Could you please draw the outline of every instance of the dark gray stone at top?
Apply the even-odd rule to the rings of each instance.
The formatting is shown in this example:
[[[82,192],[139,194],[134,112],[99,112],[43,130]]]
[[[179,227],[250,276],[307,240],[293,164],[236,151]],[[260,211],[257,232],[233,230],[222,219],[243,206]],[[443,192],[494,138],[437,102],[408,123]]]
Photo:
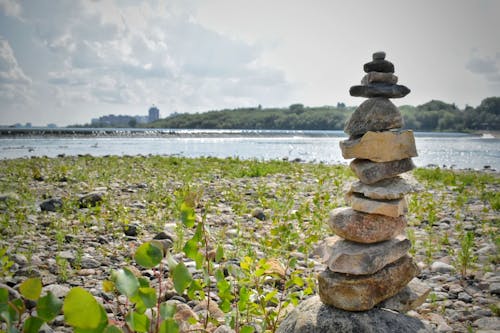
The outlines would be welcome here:
[[[394,73],[394,65],[390,62],[386,60],[373,60],[373,61],[366,63],[363,68],[366,73],[371,72],[373,72]]]
[[[377,60],[384,60],[386,55],[386,53],[382,51],[377,52],[373,53],[372,58],[374,61]]]

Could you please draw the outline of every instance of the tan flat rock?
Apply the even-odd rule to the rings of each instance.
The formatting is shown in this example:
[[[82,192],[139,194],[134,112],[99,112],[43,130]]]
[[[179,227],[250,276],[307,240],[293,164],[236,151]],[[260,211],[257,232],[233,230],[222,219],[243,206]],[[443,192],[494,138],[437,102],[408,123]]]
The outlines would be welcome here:
[[[324,262],[331,271],[341,273],[359,275],[373,274],[385,267],[387,265],[399,259],[405,255],[411,247],[410,241],[404,235],[399,235],[396,237],[386,241],[373,244],[366,244],[358,243],[346,240],[338,236],[329,237],[325,239]]]
[[[390,131],[376,132],[368,131],[360,139],[345,140],[340,142],[340,147],[344,158],[349,159],[353,158],[366,159],[376,162],[385,162],[399,160],[417,156],[413,131],[409,130],[404,131]]]
[[[408,209],[406,199],[404,198],[392,200],[376,200],[367,198],[359,194],[353,193],[347,193],[345,197],[348,204],[355,210],[366,213],[373,214],[377,214],[384,215],[392,217],[397,217],[406,214]]]
[[[363,213],[355,210],[350,207],[341,207],[331,211],[328,223],[332,231],[337,235],[348,240],[360,243],[374,243],[390,239],[404,232],[407,222],[405,216],[392,217],[384,215]]]
[[[352,275],[333,272],[328,269],[318,275],[318,279],[319,295],[323,303],[348,311],[363,311],[371,309],[380,302],[393,296],[406,286],[419,272],[418,268],[411,257],[405,256],[393,263],[388,265],[376,273],[371,275]]]

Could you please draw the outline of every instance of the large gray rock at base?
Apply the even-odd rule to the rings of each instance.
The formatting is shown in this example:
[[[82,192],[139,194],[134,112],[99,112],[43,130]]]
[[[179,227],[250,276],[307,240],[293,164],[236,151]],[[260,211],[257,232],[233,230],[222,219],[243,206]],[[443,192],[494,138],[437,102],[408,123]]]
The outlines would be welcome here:
[[[397,332],[412,333],[427,333],[432,331],[425,327],[421,321],[415,318],[383,309],[375,309],[364,312],[350,312],[335,308],[322,303],[317,295],[300,303],[285,319],[277,329],[277,333],[393,333]]]
[[[344,132],[351,136],[360,136],[369,131],[382,131],[392,129],[399,129],[404,127],[404,120],[398,108],[387,98],[370,98],[362,103],[351,115],[344,128]]]
[[[398,293],[392,297],[378,304],[377,307],[390,309],[396,311],[404,313],[409,311],[415,309],[424,303],[431,290],[431,289],[428,285],[424,283],[418,278],[415,278],[410,281],[410,283],[406,286]]]
[[[382,180],[373,184],[366,184],[360,181],[358,181],[351,183],[348,189],[348,193],[360,193],[369,198],[373,199],[390,200],[403,198],[406,194],[420,192],[423,190],[423,186],[418,183],[413,177],[405,176],[399,176]]]
[[[410,241],[404,235],[399,235],[392,239],[374,244],[363,244],[345,240],[338,236],[329,237],[325,239],[324,262],[331,271],[348,274],[361,275],[373,274],[380,270],[390,263],[394,262],[404,256],[411,247]]]
[[[332,272],[328,269],[322,272],[318,276],[318,281],[319,295],[323,303],[348,311],[364,311],[369,310],[379,303],[393,296],[403,289],[419,272],[418,267],[411,257],[405,256],[395,262],[388,265],[381,270],[371,275],[354,275]]]
[[[397,199],[393,200],[376,200],[364,197],[365,196],[355,193],[347,193],[345,197],[347,203],[355,210],[366,213],[373,214],[377,214],[384,215],[392,217],[397,217],[406,214],[408,210],[406,198]]]
[[[350,168],[363,183],[368,184],[372,184],[384,179],[390,178],[411,170],[416,167],[410,158],[400,160],[381,163],[372,162],[371,160],[358,159],[353,160],[350,164]]]
[[[340,141],[340,147],[342,152],[342,156],[346,159],[354,158],[370,160],[376,162],[386,162],[404,159],[417,156],[414,136],[412,130],[406,130],[402,131],[392,131],[376,132],[368,131],[360,138]]]
[[[369,244],[384,241],[392,238],[402,233],[407,223],[405,216],[391,217],[383,215],[373,214],[369,214],[353,210],[351,207],[341,207],[331,211],[328,223],[332,231],[337,235],[345,239],[356,242]]]

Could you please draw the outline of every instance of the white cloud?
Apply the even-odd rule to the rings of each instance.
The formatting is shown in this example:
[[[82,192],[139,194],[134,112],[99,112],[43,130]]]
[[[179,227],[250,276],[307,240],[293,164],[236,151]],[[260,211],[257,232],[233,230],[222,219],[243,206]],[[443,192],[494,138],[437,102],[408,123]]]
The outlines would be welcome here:
[[[22,9],[21,8],[20,4],[15,0],[0,0],[0,10],[4,11],[6,15],[19,18]]]
[[[6,102],[17,106],[30,100],[31,91],[30,90],[31,80],[23,71],[19,65],[12,49],[8,41],[1,36],[0,37],[0,102]]]
[[[495,57],[489,56],[482,56],[477,54],[473,54],[467,63],[466,68],[473,73],[480,75],[484,77],[489,81],[493,82],[500,83],[500,53],[497,53]]]
[[[29,117],[40,117],[39,106],[44,108],[42,123],[84,123],[97,116],[114,112],[130,114],[144,114],[151,103],[158,104],[164,116],[171,112],[190,112],[261,104],[265,106],[285,106],[295,102],[311,105],[335,104],[340,101],[357,105],[361,101],[348,95],[349,86],[358,83],[363,74],[362,64],[370,60],[372,51],[385,50],[394,64],[401,83],[412,89],[412,93],[397,103],[422,104],[431,99],[439,99],[460,104],[477,105],[483,98],[497,94],[500,78],[499,47],[494,32],[500,28],[497,17],[498,2],[487,0],[472,2],[450,0],[403,3],[397,0],[365,1],[359,3],[316,0],[310,2],[221,0],[202,1],[194,0],[153,0],[143,1],[109,0],[91,1],[41,0],[26,2],[0,0],[0,25],[3,37],[0,66],[2,90],[0,94],[1,124],[24,116],[23,121],[35,121]],[[471,54],[473,47],[480,51]]]

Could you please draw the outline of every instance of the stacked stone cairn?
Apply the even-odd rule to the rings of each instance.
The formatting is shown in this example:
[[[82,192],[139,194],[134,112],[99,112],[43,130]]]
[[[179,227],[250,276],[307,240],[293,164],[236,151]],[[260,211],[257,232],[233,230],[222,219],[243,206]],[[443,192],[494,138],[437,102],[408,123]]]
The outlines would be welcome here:
[[[345,201],[351,206],[334,209],[330,215],[329,226],[336,235],[325,240],[324,259],[327,269],[318,275],[320,300],[325,304],[349,311],[363,311],[371,309],[377,305],[401,311],[407,311],[421,304],[430,290],[415,278],[419,273],[419,268],[408,254],[411,244],[405,236],[407,205],[405,195],[420,190],[420,186],[407,175],[401,175],[415,167],[411,158],[417,156],[413,131],[403,130],[404,124],[403,118],[397,107],[389,99],[405,97],[410,91],[407,87],[397,84],[398,79],[394,74],[394,65],[385,59],[385,52],[375,52],[372,61],[363,65],[366,73],[359,85],[350,88],[350,95],[369,98],[355,110],[343,129],[350,138],[340,143],[343,158],[355,160],[349,165],[359,179],[348,187]],[[391,303],[391,299],[399,299]]]

